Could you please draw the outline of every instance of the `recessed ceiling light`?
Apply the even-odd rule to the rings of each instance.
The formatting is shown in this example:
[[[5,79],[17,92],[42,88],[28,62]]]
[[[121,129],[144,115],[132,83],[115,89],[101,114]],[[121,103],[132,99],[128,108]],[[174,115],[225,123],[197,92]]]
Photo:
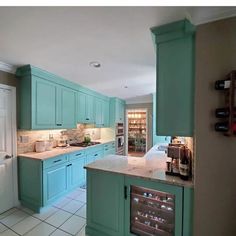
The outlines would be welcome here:
[[[89,63],[90,66],[96,68],[100,68],[101,66],[101,64],[100,63],[96,61],[93,61]]]

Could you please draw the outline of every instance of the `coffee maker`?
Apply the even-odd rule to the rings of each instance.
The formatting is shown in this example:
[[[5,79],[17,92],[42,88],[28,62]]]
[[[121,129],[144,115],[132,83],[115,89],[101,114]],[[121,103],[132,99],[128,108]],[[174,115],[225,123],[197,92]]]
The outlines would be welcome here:
[[[166,170],[166,174],[178,176],[179,174],[179,161],[181,157],[183,154],[183,150],[184,144],[176,144],[170,143],[167,149],[167,155]]]

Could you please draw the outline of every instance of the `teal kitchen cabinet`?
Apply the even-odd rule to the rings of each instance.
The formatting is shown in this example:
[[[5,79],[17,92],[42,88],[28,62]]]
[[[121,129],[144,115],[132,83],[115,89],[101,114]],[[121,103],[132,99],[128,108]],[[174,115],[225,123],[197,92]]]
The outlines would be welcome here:
[[[85,163],[85,156],[83,157],[81,157],[70,162],[68,167],[69,175],[68,179],[69,183],[68,186],[69,189],[73,189],[77,187],[82,186],[85,182],[85,173],[83,167],[84,169]]]
[[[115,174],[108,173],[104,172],[88,171],[87,174],[87,196],[88,194],[87,203],[87,219],[86,234],[93,236],[119,236],[124,235],[124,176]]]
[[[103,103],[102,99],[96,98],[95,101],[95,123],[97,127],[102,127],[104,126],[103,111]]]
[[[117,98],[111,98],[110,101],[110,124],[113,128],[114,127],[116,123],[124,123],[125,115],[125,101],[122,100]]]
[[[135,228],[135,224],[137,219],[143,220],[143,222],[148,221],[158,224],[158,227],[151,228],[146,225],[138,224],[140,230],[142,228],[149,232],[141,235],[164,235],[187,236],[192,236],[193,204],[193,188],[184,187],[157,182],[142,178],[125,176],[121,174],[113,173],[89,168],[87,171],[87,220],[86,233],[91,236],[131,236],[139,235],[140,231],[133,232]],[[158,217],[162,217],[166,221],[159,222],[143,216],[139,211],[155,215],[154,211],[158,213]],[[171,219],[172,223],[168,223],[167,219]],[[137,192],[137,189],[141,189],[141,193]],[[136,219],[134,217],[137,212]]]
[[[68,128],[76,128],[76,109],[77,91],[66,86],[61,85],[55,82],[61,80],[59,77],[53,76],[53,80],[51,74],[47,72],[42,71],[31,66],[27,66],[18,69],[16,75],[20,80],[19,103],[20,106],[19,111],[19,120],[18,125],[20,129],[35,130],[45,129]]]
[[[98,98],[95,98],[95,121],[96,127],[109,127],[109,101]]]
[[[156,91],[156,134],[160,136],[193,136],[194,112],[194,69],[195,47],[195,27],[187,20],[184,20],[157,27],[152,28],[151,31],[154,37],[156,48],[156,66],[157,70]]]
[[[57,127],[60,123],[62,128],[75,128],[77,124],[77,110],[76,112],[77,103],[76,105],[77,99],[77,91],[61,86],[59,88],[60,90],[58,99],[58,117],[62,118],[60,119],[62,120],[58,119],[57,123]]]
[[[81,123],[89,123],[87,124],[95,123],[95,119],[94,104],[94,96],[82,92],[78,92],[78,103],[77,101],[78,106],[77,111],[78,109],[78,116],[77,121]]]
[[[95,146],[88,148],[87,147],[86,154],[86,164],[88,164],[92,162],[102,158],[104,155],[104,146],[102,145],[97,145],[99,146]]]
[[[42,208],[52,203],[57,199],[76,187],[81,186],[85,183],[85,175],[84,166],[86,162],[86,157],[84,151],[80,151],[65,155],[61,155],[51,158],[44,160],[35,159],[26,157],[18,157],[19,189],[19,198],[22,204],[23,205],[37,212],[40,212]]]
[[[104,144],[104,156],[112,154],[115,154],[116,150],[115,149],[115,142],[111,141],[113,142],[111,142]]]
[[[109,98],[108,100],[104,100],[103,103],[103,119],[104,127],[110,127],[110,105]]]
[[[169,142],[170,144],[170,141],[171,137],[169,136],[157,136],[156,133],[156,124],[158,121],[156,118],[156,93],[154,93],[153,96],[153,117],[152,121],[153,127],[152,133],[153,131],[153,143],[152,147],[153,146],[157,144],[164,144],[168,145]]]
[[[62,196],[67,192],[68,188],[68,172],[69,170],[67,165],[63,164],[62,164],[44,170],[43,173],[43,205],[48,205],[53,202],[57,199]]]

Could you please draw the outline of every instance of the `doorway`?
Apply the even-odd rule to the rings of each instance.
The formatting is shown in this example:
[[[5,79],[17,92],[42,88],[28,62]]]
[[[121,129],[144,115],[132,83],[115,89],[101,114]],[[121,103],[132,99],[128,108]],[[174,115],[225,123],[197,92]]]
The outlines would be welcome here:
[[[131,110],[127,110],[127,118],[128,138],[128,155],[130,156],[143,157],[145,154],[147,150],[147,109],[129,109]]]
[[[17,183],[16,185],[17,180],[16,153],[16,104],[15,92],[16,94],[15,88],[5,85],[0,85],[0,213],[1,213],[11,208],[16,204],[17,198]]]

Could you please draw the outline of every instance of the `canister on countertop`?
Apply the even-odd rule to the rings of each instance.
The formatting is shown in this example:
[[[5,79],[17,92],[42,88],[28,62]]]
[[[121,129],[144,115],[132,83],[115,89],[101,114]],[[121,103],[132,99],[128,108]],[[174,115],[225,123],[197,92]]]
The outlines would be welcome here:
[[[36,152],[44,152],[46,149],[46,142],[43,140],[37,140],[35,143],[35,148]]]

